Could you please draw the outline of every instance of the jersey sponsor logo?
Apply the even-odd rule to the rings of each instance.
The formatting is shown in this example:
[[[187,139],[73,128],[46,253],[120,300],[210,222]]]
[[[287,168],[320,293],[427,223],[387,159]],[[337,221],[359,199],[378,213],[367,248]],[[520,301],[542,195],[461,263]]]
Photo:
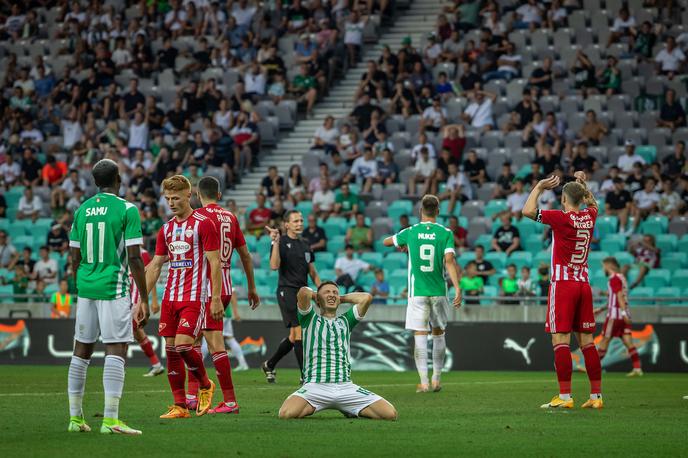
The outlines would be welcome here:
[[[189,268],[193,266],[193,262],[194,261],[185,259],[186,260],[171,261],[170,264],[170,268],[172,269],[176,269]]]
[[[436,234],[432,233],[431,234],[419,233],[418,235],[418,239],[421,240],[435,240],[436,238]]]
[[[168,244],[168,248],[170,252],[174,255],[178,255],[183,254],[188,252],[191,248],[190,244],[184,241],[174,241]]]
[[[86,211],[86,215],[87,217],[94,216],[103,216],[107,215],[108,207],[95,207],[93,208],[87,208]]]
[[[181,227],[177,227],[174,232],[175,237],[180,237],[182,235],[183,231]]]

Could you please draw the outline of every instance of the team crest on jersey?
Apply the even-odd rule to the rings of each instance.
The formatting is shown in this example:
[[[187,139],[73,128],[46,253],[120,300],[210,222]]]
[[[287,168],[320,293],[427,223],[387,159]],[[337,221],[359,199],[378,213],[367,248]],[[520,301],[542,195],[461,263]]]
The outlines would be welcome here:
[[[160,322],[158,327],[158,331],[161,332],[165,329],[166,325],[166,323],[162,322]]]
[[[183,318],[182,318],[179,323],[180,328],[181,327],[190,328],[190,326],[187,320]]]
[[[188,228],[185,232],[185,236],[188,238],[189,238],[193,237],[194,233],[193,230],[189,229]]]
[[[307,253],[306,251],[305,256],[306,263],[310,263],[311,261],[311,255],[308,251]]]

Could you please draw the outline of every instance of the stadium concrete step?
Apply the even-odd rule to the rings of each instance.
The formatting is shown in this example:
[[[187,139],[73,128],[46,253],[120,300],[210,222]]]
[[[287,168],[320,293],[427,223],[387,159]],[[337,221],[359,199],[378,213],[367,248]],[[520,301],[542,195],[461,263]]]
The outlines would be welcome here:
[[[300,164],[304,154],[309,151],[313,134],[317,128],[321,126],[326,116],[331,115],[337,118],[346,117],[353,109],[355,91],[362,76],[367,70],[365,62],[369,60],[378,60],[383,45],[388,45],[395,51],[399,49],[404,38],[410,36],[413,46],[420,50],[422,38],[435,29],[437,17],[450,2],[445,0],[414,0],[395,22],[394,26],[380,36],[377,43],[364,46],[362,57],[363,62],[356,67],[348,70],[344,78],[335,85],[324,99],[316,104],[313,118],[298,121],[293,130],[283,133],[276,146],[269,154],[261,159],[261,165],[243,177],[240,185],[227,196],[233,199],[241,209],[255,203],[255,195],[262,179],[267,173],[267,168],[274,165],[278,167],[280,174],[286,175],[291,164]]]

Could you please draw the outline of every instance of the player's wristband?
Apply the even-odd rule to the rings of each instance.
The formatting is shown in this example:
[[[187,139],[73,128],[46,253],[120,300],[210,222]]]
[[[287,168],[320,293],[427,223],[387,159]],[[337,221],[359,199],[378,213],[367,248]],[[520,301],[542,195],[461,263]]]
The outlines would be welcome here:
[[[624,308],[620,313],[621,317],[626,318],[628,315],[627,311]]]

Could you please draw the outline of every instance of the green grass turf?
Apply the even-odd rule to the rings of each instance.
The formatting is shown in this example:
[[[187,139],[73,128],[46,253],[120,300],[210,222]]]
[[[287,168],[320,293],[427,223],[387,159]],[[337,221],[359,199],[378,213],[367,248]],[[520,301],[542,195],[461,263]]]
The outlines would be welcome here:
[[[41,456],[83,458],[90,456],[134,457],[139,456],[244,456],[248,457],[371,456],[489,456],[642,455],[685,456],[688,443],[688,402],[681,397],[688,394],[688,377],[684,374],[647,374],[642,378],[627,379],[623,374],[605,374],[603,385],[606,405],[603,411],[582,410],[578,407],[587,397],[588,382],[584,374],[574,374],[574,393],[577,409],[564,411],[549,411],[538,408],[557,391],[554,374],[539,372],[454,372],[443,375],[444,389],[439,393],[415,394],[416,373],[361,372],[354,374],[354,381],[386,398],[396,406],[400,415],[398,422],[380,422],[358,419],[347,419],[337,412],[325,412],[304,420],[281,421],[276,416],[283,399],[296,389],[296,371],[278,370],[278,385],[267,385],[258,369],[234,375],[241,409],[241,415],[203,417],[172,421],[157,418],[171,401],[166,377],[143,378],[143,368],[128,368],[120,416],[132,426],[143,431],[142,437],[103,436],[99,432],[66,434],[68,411],[66,391],[67,367],[0,366],[0,456],[6,457]],[[84,407],[86,417],[94,431],[99,431],[102,408],[101,367],[96,363],[89,371]]]

